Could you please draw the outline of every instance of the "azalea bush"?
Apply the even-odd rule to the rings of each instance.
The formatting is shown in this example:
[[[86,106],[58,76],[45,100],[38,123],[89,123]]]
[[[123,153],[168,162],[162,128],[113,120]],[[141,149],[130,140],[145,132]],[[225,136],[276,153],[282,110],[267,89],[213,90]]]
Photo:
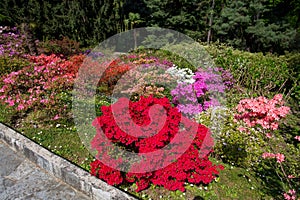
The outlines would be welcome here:
[[[129,109],[125,104],[130,100],[122,97],[114,104],[101,107],[103,114],[94,120],[93,125],[96,129],[97,133],[91,143],[93,148],[97,150],[99,159],[91,163],[91,173],[113,185],[118,185],[124,183],[136,183],[138,192],[145,189],[151,184],[159,185],[171,190],[185,190],[184,185],[185,182],[196,184],[202,183],[207,184],[213,180],[219,172],[218,169],[222,169],[222,166],[213,165],[209,159],[209,155],[212,151],[213,141],[208,130],[205,126],[197,124],[181,115],[177,108],[172,107],[168,98],[155,98],[151,96],[146,98],[142,97],[139,101],[135,102],[129,101]],[[172,141],[176,136],[176,134],[182,134],[184,139],[192,136],[193,131],[197,131],[195,137],[191,144],[188,144],[189,148],[180,155],[178,159],[172,161],[172,156],[157,154],[143,161],[142,167],[136,162],[129,163],[124,161],[125,157],[119,156],[114,158],[111,146],[103,141],[106,136],[113,144],[110,145],[117,145],[138,154],[154,152],[162,148],[172,142],[172,154],[180,153],[180,150],[184,143],[189,141],[181,140]],[[150,109],[154,105],[161,105],[163,109],[158,109],[157,112],[152,112],[151,117],[156,123],[151,122],[149,115]],[[113,166],[107,166],[100,161],[108,157],[113,160]],[[165,109],[166,115],[165,123],[161,127],[157,125],[160,121]],[[130,169],[128,173],[117,170],[119,166],[129,165],[126,169]],[[145,173],[135,173],[137,167],[147,170]],[[180,122],[183,123],[184,128],[180,131]],[[164,163],[172,163],[163,168]],[[144,127],[150,124],[148,128]],[[118,122],[115,120],[122,120]],[[135,130],[133,134],[132,130]],[[205,137],[205,143],[203,142]]]
[[[192,115],[198,114],[206,110],[210,107],[218,106],[222,102],[219,102],[218,97],[221,97],[225,90],[226,89],[231,89],[233,82],[233,78],[227,71],[220,68],[213,68],[203,69],[199,68],[192,78],[188,77],[184,82],[179,83],[175,89],[171,91],[173,98],[172,100],[173,102],[181,112],[191,116]]]
[[[23,68],[24,67],[29,65],[29,62],[27,58],[27,53],[25,40],[25,36],[21,34],[20,33],[18,29],[16,27],[0,26],[0,76],[2,76],[11,72],[14,72],[19,70]]]
[[[157,83],[163,82],[163,79],[157,79],[158,77],[154,75],[157,72],[151,71],[154,65],[156,69],[165,69],[173,65],[171,62],[165,60],[161,60],[155,57],[148,57],[145,55],[129,54],[116,59],[109,63],[96,67],[99,69],[104,69],[103,72],[99,81],[99,92],[101,93],[112,94],[114,90],[114,92],[126,94],[130,94],[137,97],[142,95],[147,96],[155,93],[159,94],[161,90]],[[152,74],[155,77],[151,77]],[[150,79],[153,82],[149,82]],[[94,55],[95,54],[91,52]]]
[[[207,125],[213,133],[216,143],[214,147],[214,156],[234,166],[240,166],[255,171],[267,185],[271,184],[273,188],[276,188],[278,197],[288,199],[296,198],[297,188],[299,188],[298,180],[300,176],[300,162],[299,158],[300,148],[299,141],[300,137],[296,136],[292,138],[288,138],[286,134],[282,135],[279,126],[288,115],[291,109],[284,105],[283,96],[279,93],[271,99],[264,97],[246,99],[242,99],[236,107],[236,109],[232,109],[221,107],[208,109],[206,112],[203,112],[196,116],[197,122]],[[219,123],[215,123],[216,118]]]
[[[239,130],[247,134],[251,134],[250,129],[252,128],[262,134],[267,144],[260,147],[263,152],[261,156],[263,161],[262,162],[263,169],[262,173],[265,173],[265,170],[269,168],[277,175],[279,180],[281,180],[283,188],[293,192],[289,194],[285,193],[284,196],[287,200],[290,197],[296,198],[295,188],[299,187],[299,183],[294,179],[298,179],[300,175],[299,171],[300,167],[298,163],[300,162],[299,156],[300,150],[293,145],[288,143],[286,138],[283,137],[276,132],[279,126],[279,121],[283,118],[290,112],[290,108],[284,105],[283,97],[281,94],[277,94],[270,100],[264,97],[260,97],[251,99],[245,99],[241,100],[237,107],[238,114],[236,114],[235,119],[243,122],[244,126],[239,127]],[[294,139],[298,139],[296,135]],[[268,160],[267,163],[263,160]]]
[[[38,110],[43,109],[48,115],[48,117],[56,118],[68,115],[70,110],[70,100],[65,101],[65,97],[69,96],[67,93],[71,91],[74,80],[79,67],[84,59],[83,55],[74,56],[67,60],[54,55],[48,56],[44,55],[38,56],[30,56],[29,59],[30,64],[19,71],[13,72],[2,77],[0,84],[1,87],[0,92],[1,94],[0,98],[5,104],[23,113],[29,110]]]
[[[16,57],[18,56],[19,57],[26,56],[26,49],[27,45],[25,41],[25,35],[20,34],[19,30],[16,27],[0,26],[0,56]]]

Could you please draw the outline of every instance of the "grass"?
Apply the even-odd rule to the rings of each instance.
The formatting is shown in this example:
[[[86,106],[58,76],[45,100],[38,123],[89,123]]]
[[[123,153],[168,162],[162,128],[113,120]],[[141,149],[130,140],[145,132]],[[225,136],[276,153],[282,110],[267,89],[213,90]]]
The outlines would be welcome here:
[[[269,195],[262,192],[263,184],[259,177],[258,179],[254,173],[242,168],[231,166],[227,164],[222,163],[226,168],[221,172],[219,177],[214,181],[208,185],[202,185],[198,186],[191,184],[186,184],[186,192],[174,191],[176,192],[169,191],[163,188],[159,187],[152,186],[138,194],[133,191],[134,186],[122,187],[123,190],[128,191],[138,196],[142,199],[156,199],[169,200],[167,199],[182,200],[188,199],[195,200],[199,200],[203,199],[212,200],[227,200],[238,199],[242,200],[265,199],[275,199]]]

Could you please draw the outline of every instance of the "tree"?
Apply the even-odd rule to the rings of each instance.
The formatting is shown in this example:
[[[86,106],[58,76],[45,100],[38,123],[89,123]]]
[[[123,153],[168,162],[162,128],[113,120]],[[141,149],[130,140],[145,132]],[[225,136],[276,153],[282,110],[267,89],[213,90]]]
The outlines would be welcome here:
[[[283,20],[278,20],[275,22],[270,18],[272,10],[271,4],[269,0],[253,0],[249,1],[237,0],[228,0],[226,3],[219,16],[215,21],[213,28],[218,38],[221,42],[225,42],[229,44],[242,49],[246,49],[250,51],[260,51],[267,52],[265,51],[283,53],[283,50],[288,50],[294,41],[296,32],[288,23]]]

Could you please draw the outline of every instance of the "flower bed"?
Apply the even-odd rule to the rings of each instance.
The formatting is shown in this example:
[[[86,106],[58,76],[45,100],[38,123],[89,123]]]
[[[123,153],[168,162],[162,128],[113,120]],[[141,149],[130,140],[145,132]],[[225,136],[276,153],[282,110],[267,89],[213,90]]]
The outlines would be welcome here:
[[[297,199],[299,192],[300,162],[299,158],[300,140],[299,131],[287,132],[282,129],[290,116],[296,116],[294,108],[288,107],[283,100],[287,96],[268,91],[268,97],[252,94],[248,96],[240,91],[248,90],[240,87],[249,85],[251,81],[244,84],[239,83],[238,87],[230,72],[221,68],[189,69],[178,63],[174,64],[169,60],[142,53],[126,55],[107,63],[98,63],[97,58],[104,55],[101,53],[81,54],[68,57],[51,54],[34,56],[26,54],[22,38],[16,30],[0,27],[3,33],[1,37],[0,58],[7,67],[3,66],[0,83],[0,101],[8,111],[2,118],[10,122],[12,126],[21,127],[33,139],[59,154],[80,164],[94,175],[113,185],[130,190],[141,198],[160,197],[153,194],[158,191],[176,198],[186,193],[191,199],[198,195],[220,198],[227,195],[227,191],[235,190],[228,198],[236,198],[236,192],[240,195],[249,192],[259,198],[270,197],[274,198]],[[90,143],[97,153],[97,160],[92,160],[87,153],[82,153],[84,148],[79,139],[72,121],[71,104],[71,93],[78,70],[83,62],[90,66],[99,65],[103,72],[87,68],[87,72],[100,77],[97,86],[97,119],[86,121],[98,131]],[[248,190],[244,188],[234,190],[233,183],[237,188],[243,177],[237,177],[230,172],[237,167],[245,177],[251,177],[252,183],[254,179],[260,180],[262,184],[247,186]],[[125,154],[119,152],[118,148],[140,156],[149,153],[153,153],[142,162],[127,162]],[[170,148],[169,154],[160,154],[163,147]],[[224,95],[227,95],[227,104],[221,101]],[[112,97],[117,97],[113,103],[109,101]],[[220,120],[223,124],[215,123],[214,119]],[[234,71],[233,75],[238,76],[238,71]],[[226,105],[226,110],[218,105]],[[264,84],[268,85],[268,80],[264,80]],[[145,171],[141,173],[136,173],[141,169]],[[10,42],[15,38],[15,43]],[[200,193],[200,188],[204,188]]]

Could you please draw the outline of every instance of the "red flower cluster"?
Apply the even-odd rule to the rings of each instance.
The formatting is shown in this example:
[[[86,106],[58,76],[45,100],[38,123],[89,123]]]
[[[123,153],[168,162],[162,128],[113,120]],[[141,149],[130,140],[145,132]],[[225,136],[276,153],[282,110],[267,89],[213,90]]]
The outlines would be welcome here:
[[[120,79],[122,75],[128,71],[131,67],[130,65],[125,63],[120,59],[115,59],[117,60],[112,61],[104,72],[102,77],[101,78],[99,82],[102,83],[107,83],[109,87],[110,86],[114,86],[118,80],[119,79]],[[104,66],[106,67],[105,64]]]
[[[102,106],[103,115],[95,119],[93,123],[97,130],[97,133],[91,143],[92,147],[98,151],[98,160],[91,163],[91,174],[96,176],[108,182],[109,184],[116,185],[126,182],[132,183],[136,182],[138,192],[148,187],[150,183],[162,186],[170,190],[178,190],[185,191],[184,183],[188,182],[196,184],[203,183],[208,184],[213,180],[218,173],[217,169],[222,169],[222,166],[215,166],[209,161],[208,156],[212,152],[213,140],[208,129],[204,126],[196,123],[182,116],[177,108],[171,106],[170,101],[166,98],[154,98],[151,96],[147,98],[142,97],[138,102],[132,102],[125,98],[119,99],[116,103],[109,106]],[[152,154],[141,162],[136,162],[128,163],[120,156],[112,156],[113,152],[111,144],[104,142],[108,139],[113,143],[139,155]],[[128,172],[121,172],[115,169],[122,165],[128,165]],[[100,160],[113,159],[113,166],[108,167]],[[145,173],[136,173],[140,168],[145,169]],[[167,146],[171,151],[159,151]],[[174,160],[174,154],[178,156]]]

